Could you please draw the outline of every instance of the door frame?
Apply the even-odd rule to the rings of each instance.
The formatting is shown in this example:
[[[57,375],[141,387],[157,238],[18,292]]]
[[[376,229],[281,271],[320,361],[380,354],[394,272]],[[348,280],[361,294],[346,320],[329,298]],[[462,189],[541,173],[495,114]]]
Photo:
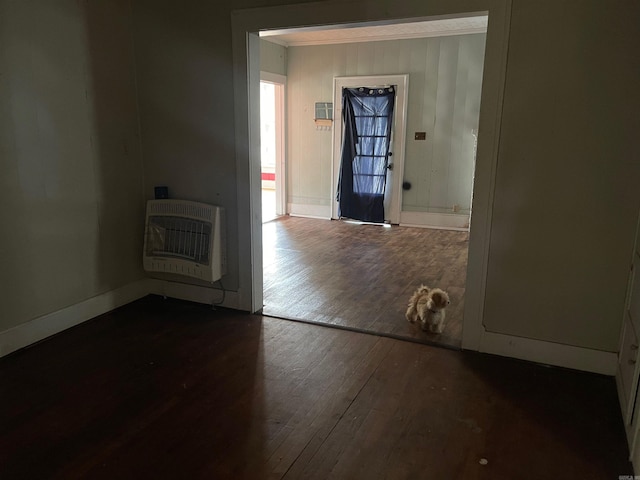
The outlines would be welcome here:
[[[333,87],[334,109],[332,178],[332,191],[337,192],[340,169],[343,131],[342,116],[342,88],[362,86],[375,87],[396,85],[396,96],[393,117],[392,139],[393,163],[391,194],[388,212],[385,205],[385,220],[392,224],[399,224],[402,201],[402,181],[404,169],[404,162],[406,139],[406,125],[408,98],[408,88],[409,74],[399,75],[375,75],[334,77]],[[339,205],[336,196],[332,193],[332,219],[338,219]]]
[[[276,200],[276,215],[280,216],[287,214],[286,191],[286,107],[286,83],[287,77],[283,75],[261,71],[260,74],[260,82],[272,83],[275,87],[275,93],[276,155],[276,174],[275,178]]]
[[[377,24],[400,24],[413,21],[487,14],[490,18],[487,32],[479,124],[478,148],[473,197],[474,218],[470,230],[462,345],[464,349],[490,351],[485,345],[486,330],[483,323],[495,182],[505,88],[511,8],[511,0],[431,0],[427,2],[392,2],[382,9],[376,0],[356,0],[348,2],[317,2],[235,10],[231,14],[234,88],[235,153],[237,191],[237,202],[235,214],[229,223],[229,228],[238,228],[238,308],[256,313],[263,308],[263,280],[259,127],[259,109],[260,31],[297,28],[320,28],[327,25],[362,26]]]

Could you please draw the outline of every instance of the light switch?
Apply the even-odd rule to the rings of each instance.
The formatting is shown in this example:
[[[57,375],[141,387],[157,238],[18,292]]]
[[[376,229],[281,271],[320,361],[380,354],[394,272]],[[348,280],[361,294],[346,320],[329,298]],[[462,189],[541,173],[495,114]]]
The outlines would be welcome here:
[[[415,136],[414,139],[417,140],[426,140],[426,132],[415,132]]]

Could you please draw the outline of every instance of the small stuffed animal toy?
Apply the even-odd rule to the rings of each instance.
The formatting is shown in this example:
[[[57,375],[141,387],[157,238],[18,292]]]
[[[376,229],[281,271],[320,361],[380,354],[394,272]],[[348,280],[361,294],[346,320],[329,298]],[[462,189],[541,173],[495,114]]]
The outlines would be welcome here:
[[[448,293],[438,288],[431,289],[425,285],[421,285],[410,298],[407,310],[405,315],[408,321],[413,323],[419,320],[423,331],[429,331],[433,333],[441,333],[444,329],[445,309],[450,303]]]

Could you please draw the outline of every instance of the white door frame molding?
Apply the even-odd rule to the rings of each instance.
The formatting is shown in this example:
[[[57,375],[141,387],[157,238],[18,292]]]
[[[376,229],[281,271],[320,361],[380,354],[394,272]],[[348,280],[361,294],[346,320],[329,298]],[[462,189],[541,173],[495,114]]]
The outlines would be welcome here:
[[[286,85],[287,77],[283,75],[266,72],[260,72],[260,80],[275,85],[276,120],[276,175],[275,179],[276,191],[276,215],[283,215],[287,213],[286,208],[287,204],[286,199],[286,103]]]
[[[237,226],[239,234],[239,282],[238,297],[242,310],[261,311],[263,298],[262,253],[262,231],[260,203],[260,162],[258,113],[259,109],[259,32],[264,30],[319,27],[329,25],[359,25],[403,23],[418,20],[472,16],[482,14],[489,15],[482,86],[476,171],[473,196],[474,210],[470,236],[462,346],[466,349],[479,350],[484,332],[483,317],[496,168],[500,135],[505,80],[511,5],[510,0],[431,0],[427,2],[395,2],[382,9],[372,0],[357,0],[346,2],[319,2],[239,10],[232,12],[232,33],[234,77],[237,191]]]

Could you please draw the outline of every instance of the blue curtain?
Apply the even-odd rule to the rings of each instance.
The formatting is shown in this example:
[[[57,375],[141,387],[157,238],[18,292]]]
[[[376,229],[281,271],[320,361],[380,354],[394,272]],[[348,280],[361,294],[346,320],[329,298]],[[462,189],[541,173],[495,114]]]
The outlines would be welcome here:
[[[384,221],[384,196],[386,185],[386,177],[389,160],[389,149],[395,97],[395,86],[383,88],[343,88],[342,97],[342,106],[344,130],[340,172],[337,196],[340,217],[379,223]]]

